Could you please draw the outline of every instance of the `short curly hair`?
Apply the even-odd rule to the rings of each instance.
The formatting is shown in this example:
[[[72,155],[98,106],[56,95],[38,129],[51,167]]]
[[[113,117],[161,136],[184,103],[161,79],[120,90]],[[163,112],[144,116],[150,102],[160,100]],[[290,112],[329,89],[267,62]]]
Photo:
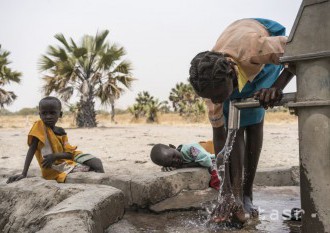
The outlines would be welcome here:
[[[62,105],[60,100],[58,98],[51,96],[47,96],[45,97],[39,101],[39,108],[40,106],[42,103],[42,102],[47,101],[52,101],[56,102],[57,106],[60,110],[62,109]]]
[[[235,63],[227,59],[228,55],[227,54],[209,51],[205,51],[197,54],[191,61],[191,65],[189,73],[190,74],[189,81],[197,93],[201,92],[207,87],[211,85],[214,86],[221,82],[226,78],[235,79],[236,75],[235,69],[233,67]]]

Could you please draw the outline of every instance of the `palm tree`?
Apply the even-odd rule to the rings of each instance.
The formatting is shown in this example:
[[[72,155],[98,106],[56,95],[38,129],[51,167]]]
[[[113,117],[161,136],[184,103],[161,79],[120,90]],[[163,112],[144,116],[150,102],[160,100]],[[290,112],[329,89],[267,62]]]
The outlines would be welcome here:
[[[136,103],[132,106],[129,109],[130,113],[133,114],[134,118],[137,119],[141,117],[147,116],[147,121],[150,122],[156,122],[157,120],[158,112],[165,111],[168,109],[168,105],[167,107],[168,102],[166,101],[160,101],[152,96],[146,91],[144,91],[139,93],[135,99]]]
[[[169,99],[172,103],[172,106],[175,112],[177,112],[179,108],[179,103],[184,99],[184,95],[187,84],[185,84],[182,82],[176,84],[175,88],[172,88],[170,94]]]
[[[156,122],[158,117],[158,112],[159,112],[166,107],[167,101],[161,101],[160,103],[158,99],[152,99],[147,105],[147,121],[150,122]]]
[[[148,110],[148,104],[152,101],[154,97],[149,94],[149,92],[145,91],[142,92],[139,92],[136,98],[135,99],[136,103],[131,107],[129,109],[130,113],[133,114],[135,119],[139,119],[137,118],[146,116]]]
[[[1,43],[0,45],[0,108],[3,108],[5,104],[6,105],[10,105],[17,97],[15,93],[11,91],[8,91],[2,88],[3,86],[12,83],[10,82],[20,83],[22,74],[19,72],[11,70],[12,69],[7,66],[11,63],[7,58],[10,54],[10,52],[1,49]]]
[[[204,100],[195,93],[191,85],[180,82],[181,83],[177,83],[175,87],[171,89],[169,99],[172,103],[172,106],[175,112],[179,112],[180,116],[182,116],[186,118],[194,118],[197,120],[202,116],[204,116],[205,112],[205,105]]]
[[[201,99],[200,97],[196,95],[191,85],[180,82],[176,84],[175,88],[172,88],[170,94],[169,99],[172,103],[172,106],[175,112],[179,112],[180,116],[185,115],[190,115],[190,113],[194,111],[194,104]]]
[[[47,55],[43,55],[40,60],[40,70],[46,73],[43,78],[45,82],[44,89],[46,96],[53,92],[57,93],[62,100],[66,102],[70,99],[75,91],[80,97],[79,103],[77,104],[78,110],[76,123],[78,127],[97,127],[94,103],[94,99],[99,98],[102,104],[110,104],[114,110],[114,103],[120,96],[124,92],[125,88],[129,88],[134,80],[131,74],[131,64],[122,58],[126,53],[123,47],[120,47],[115,44],[111,45],[105,40],[110,31],[106,30],[99,33],[94,37],[87,35],[83,36],[81,43],[78,46],[71,37],[69,43],[61,33],[54,36],[63,46],[48,46]]]

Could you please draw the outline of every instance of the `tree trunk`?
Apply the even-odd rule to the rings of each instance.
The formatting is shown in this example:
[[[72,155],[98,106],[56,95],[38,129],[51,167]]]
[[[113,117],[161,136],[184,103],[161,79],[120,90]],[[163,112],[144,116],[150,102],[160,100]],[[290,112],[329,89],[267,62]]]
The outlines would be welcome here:
[[[88,95],[87,99],[85,101],[83,97],[84,96],[82,96],[78,105],[78,112],[76,120],[77,127],[95,127],[97,126],[95,109],[94,106],[94,101],[93,94],[92,90],[91,90]]]
[[[115,122],[116,124],[115,119],[115,105],[113,100],[110,100],[111,106],[111,122]]]

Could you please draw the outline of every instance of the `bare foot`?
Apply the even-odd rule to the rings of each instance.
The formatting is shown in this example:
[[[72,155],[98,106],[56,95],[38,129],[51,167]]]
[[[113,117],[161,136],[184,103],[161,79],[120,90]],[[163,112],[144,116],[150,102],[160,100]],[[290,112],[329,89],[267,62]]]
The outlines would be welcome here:
[[[243,204],[241,200],[237,199],[236,200],[236,208],[234,213],[233,214],[233,219],[236,220],[241,223],[245,223],[250,216],[248,212],[247,214],[244,208],[243,209]]]
[[[212,215],[211,221],[217,223],[227,222],[231,222],[232,220],[236,220],[240,222],[241,223],[243,223],[247,221],[246,215],[241,200],[237,199],[234,198],[233,194],[229,193],[231,194],[225,194],[221,195],[221,199],[219,204],[218,205],[215,209]]]
[[[258,217],[259,213],[257,207],[253,205],[252,200],[252,198],[248,196],[244,196],[243,198],[244,204],[244,209],[249,213],[252,218]]]

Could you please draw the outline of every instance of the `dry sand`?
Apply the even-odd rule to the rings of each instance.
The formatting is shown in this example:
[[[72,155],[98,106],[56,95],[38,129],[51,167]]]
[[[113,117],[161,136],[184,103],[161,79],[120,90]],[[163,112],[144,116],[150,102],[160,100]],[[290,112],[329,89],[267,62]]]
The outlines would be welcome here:
[[[140,124],[114,125],[115,124],[106,126],[89,129],[66,129],[71,145],[77,145],[79,150],[93,154],[99,157],[103,162],[106,172],[116,174],[138,175],[144,173],[151,173],[156,171],[160,171],[160,168],[152,163],[149,158],[149,154],[152,146],[157,143],[172,144],[177,145],[183,143],[187,143],[212,139],[212,130],[209,124],[173,125]],[[298,131],[297,120],[281,123],[266,123],[264,129],[264,143],[258,169],[267,168],[285,168],[298,165]],[[27,127],[17,128],[0,128],[0,169],[4,168],[11,171],[10,173],[20,171],[23,167],[26,153],[28,148],[26,144],[28,131],[32,124],[27,124]],[[36,160],[34,159],[29,169],[35,170],[39,170]]]

